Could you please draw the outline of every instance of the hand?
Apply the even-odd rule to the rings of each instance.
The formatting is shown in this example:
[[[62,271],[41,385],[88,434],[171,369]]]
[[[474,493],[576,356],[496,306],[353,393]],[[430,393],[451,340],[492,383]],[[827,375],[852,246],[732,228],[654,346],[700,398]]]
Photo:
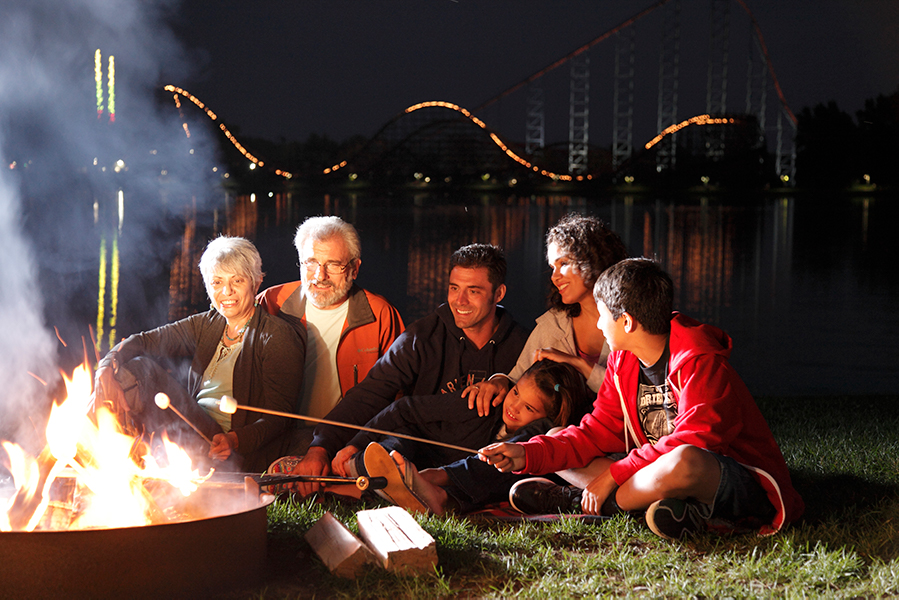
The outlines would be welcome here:
[[[95,411],[101,406],[105,406],[113,412],[117,417],[120,423],[125,423],[125,415],[130,409],[125,401],[124,392],[120,384],[115,378],[113,368],[107,365],[98,367],[95,376],[95,383],[92,398],[93,411]]]
[[[329,461],[327,451],[321,447],[314,446],[309,448],[306,454],[300,462],[290,471],[289,475],[324,476],[329,474]],[[285,485],[290,486],[293,490],[301,496],[305,497],[322,488],[324,484],[312,482],[294,482]]]
[[[483,461],[496,467],[499,471],[504,472],[520,471],[524,469],[526,462],[525,452],[524,448],[521,444],[502,442],[489,445],[479,450],[478,454],[478,458]]]
[[[227,460],[238,445],[238,438],[234,431],[217,434],[212,437],[212,444],[209,451],[208,456],[217,461],[223,461]]]
[[[350,476],[347,468],[347,464],[359,451],[359,449],[352,445],[348,445],[337,453],[331,463],[331,469],[333,473],[345,477]]]
[[[468,401],[469,409],[473,409],[477,406],[478,415],[482,417],[489,414],[491,406],[497,406],[502,403],[511,386],[511,381],[504,377],[496,377],[495,379],[483,381],[477,384],[466,387],[461,394],[464,399],[467,395]]]
[[[608,497],[615,489],[617,484],[612,477],[610,471],[607,469],[587,485],[582,494],[581,501],[581,508],[584,513],[592,515],[599,515],[603,504]]]
[[[552,348],[541,348],[536,351],[534,356],[535,362],[544,359],[551,360],[555,362],[568,364],[576,368],[585,378],[589,378],[592,372],[593,366],[584,359]]]

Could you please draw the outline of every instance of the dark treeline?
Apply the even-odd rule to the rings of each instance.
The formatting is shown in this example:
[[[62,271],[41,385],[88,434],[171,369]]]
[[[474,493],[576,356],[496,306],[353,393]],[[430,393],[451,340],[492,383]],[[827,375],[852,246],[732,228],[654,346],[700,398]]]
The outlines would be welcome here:
[[[891,95],[881,95],[865,101],[864,108],[856,112],[855,118],[839,108],[833,101],[810,108],[806,107],[798,114],[797,147],[797,180],[801,186],[819,188],[844,188],[855,184],[866,183],[865,176],[878,187],[895,187],[899,182],[899,145],[899,89]]]

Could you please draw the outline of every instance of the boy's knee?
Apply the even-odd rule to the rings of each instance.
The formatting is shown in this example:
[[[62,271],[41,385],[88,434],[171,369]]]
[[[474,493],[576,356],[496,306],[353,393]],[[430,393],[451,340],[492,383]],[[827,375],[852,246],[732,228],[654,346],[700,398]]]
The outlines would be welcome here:
[[[676,448],[664,456],[670,475],[678,481],[678,485],[684,487],[691,487],[697,485],[713,476],[717,477],[720,470],[717,460],[707,451],[693,445],[683,445]]]

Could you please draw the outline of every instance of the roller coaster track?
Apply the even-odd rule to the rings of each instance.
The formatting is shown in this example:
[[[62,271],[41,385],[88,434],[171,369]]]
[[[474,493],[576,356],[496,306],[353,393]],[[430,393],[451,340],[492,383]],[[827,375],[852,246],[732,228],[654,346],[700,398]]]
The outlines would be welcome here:
[[[416,104],[407,108],[385,124],[356,155],[361,154],[381,133],[404,116],[422,109],[431,108],[439,108],[449,110],[462,115],[483,131],[489,138],[508,158],[529,170],[550,179],[564,182],[591,180],[593,175],[581,175],[575,176],[557,173],[541,168],[515,153],[497,134],[489,130],[488,126],[470,111],[456,104],[442,101],[430,101]],[[164,90],[175,94],[176,106],[180,109],[180,96],[186,98],[204,112],[211,120],[219,123],[219,129],[241,154],[258,167],[264,167],[265,163],[247,150],[218,118],[217,114],[198,98],[182,88],[172,85],[165,85]],[[693,117],[666,129],[644,146],[648,150],[665,136],[676,132],[690,125],[710,125],[733,124],[734,118],[713,118],[706,114]],[[329,175],[348,166],[350,161],[345,160],[323,170],[323,175]],[[286,179],[290,179],[294,176],[286,170],[275,169],[273,173]],[[184,121],[182,125],[186,135],[190,138],[190,131]]]
[[[661,0],[651,5],[590,41],[557,60],[523,80],[484,102],[472,112],[477,113],[512,93],[561,66],[571,59],[579,55],[618,32],[633,24],[656,9],[666,4],[670,0]],[[769,72],[782,107],[795,126],[797,119],[788,104],[774,69],[772,61],[763,35],[756,19],[744,0],[735,0],[747,14],[752,24],[754,33],[757,37]]]
[[[668,0],[660,0],[523,80],[483,103],[472,111],[453,103],[442,101],[423,102],[410,106],[386,123],[355,155],[359,156],[388,128],[406,115],[425,108],[441,108],[453,111],[463,116],[485,132],[492,142],[513,161],[535,173],[554,180],[565,181],[580,181],[592,179],[592,175],[577,175],[559,174],[537,166],[516,153],[475,114],[563,64],[637,21],[668,2]],[[165,91],[172,92],[177,108],[181,108],[179,96],[186,98],[200,109],[213,121],[218,122],[218,127],[235,148],[256,167],[264,167],[265,163],[247,150],[209,108],[199,99],[182,88],[172,85],[165,85]],[[748,15],[781,105],[795,128],[797,119],[787,102],[777,76],[761,30],[754,16],[744,0],[735,0]],[[735,123],[733,118],[717,118],[706,114],[695,116],[667,128],[645,144],[644,148],[648,150],[666,136],[692,125],[725,125]],[[350,165],[351,158],[324,169],[322,174],[330,175]],[[294,177],[289,171],[274,169],[276,175],[289,179]],[[190,134],[187,124],[184,120],[182,125],[188,138]]]

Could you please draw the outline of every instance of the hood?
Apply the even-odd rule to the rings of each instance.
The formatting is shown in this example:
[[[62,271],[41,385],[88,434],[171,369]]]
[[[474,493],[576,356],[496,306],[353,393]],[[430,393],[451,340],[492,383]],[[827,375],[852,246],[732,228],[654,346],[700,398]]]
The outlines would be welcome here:
[[[706,354],[717,354],[728,360],[733,348],[733,343],[731,337],[718,327],[702,323],[692,318],[677,312],[673,312],[671,322],[671,347],[685,349],[671,356],[670,372],[674,372],[681,368],[686,362],[698,356]]]

